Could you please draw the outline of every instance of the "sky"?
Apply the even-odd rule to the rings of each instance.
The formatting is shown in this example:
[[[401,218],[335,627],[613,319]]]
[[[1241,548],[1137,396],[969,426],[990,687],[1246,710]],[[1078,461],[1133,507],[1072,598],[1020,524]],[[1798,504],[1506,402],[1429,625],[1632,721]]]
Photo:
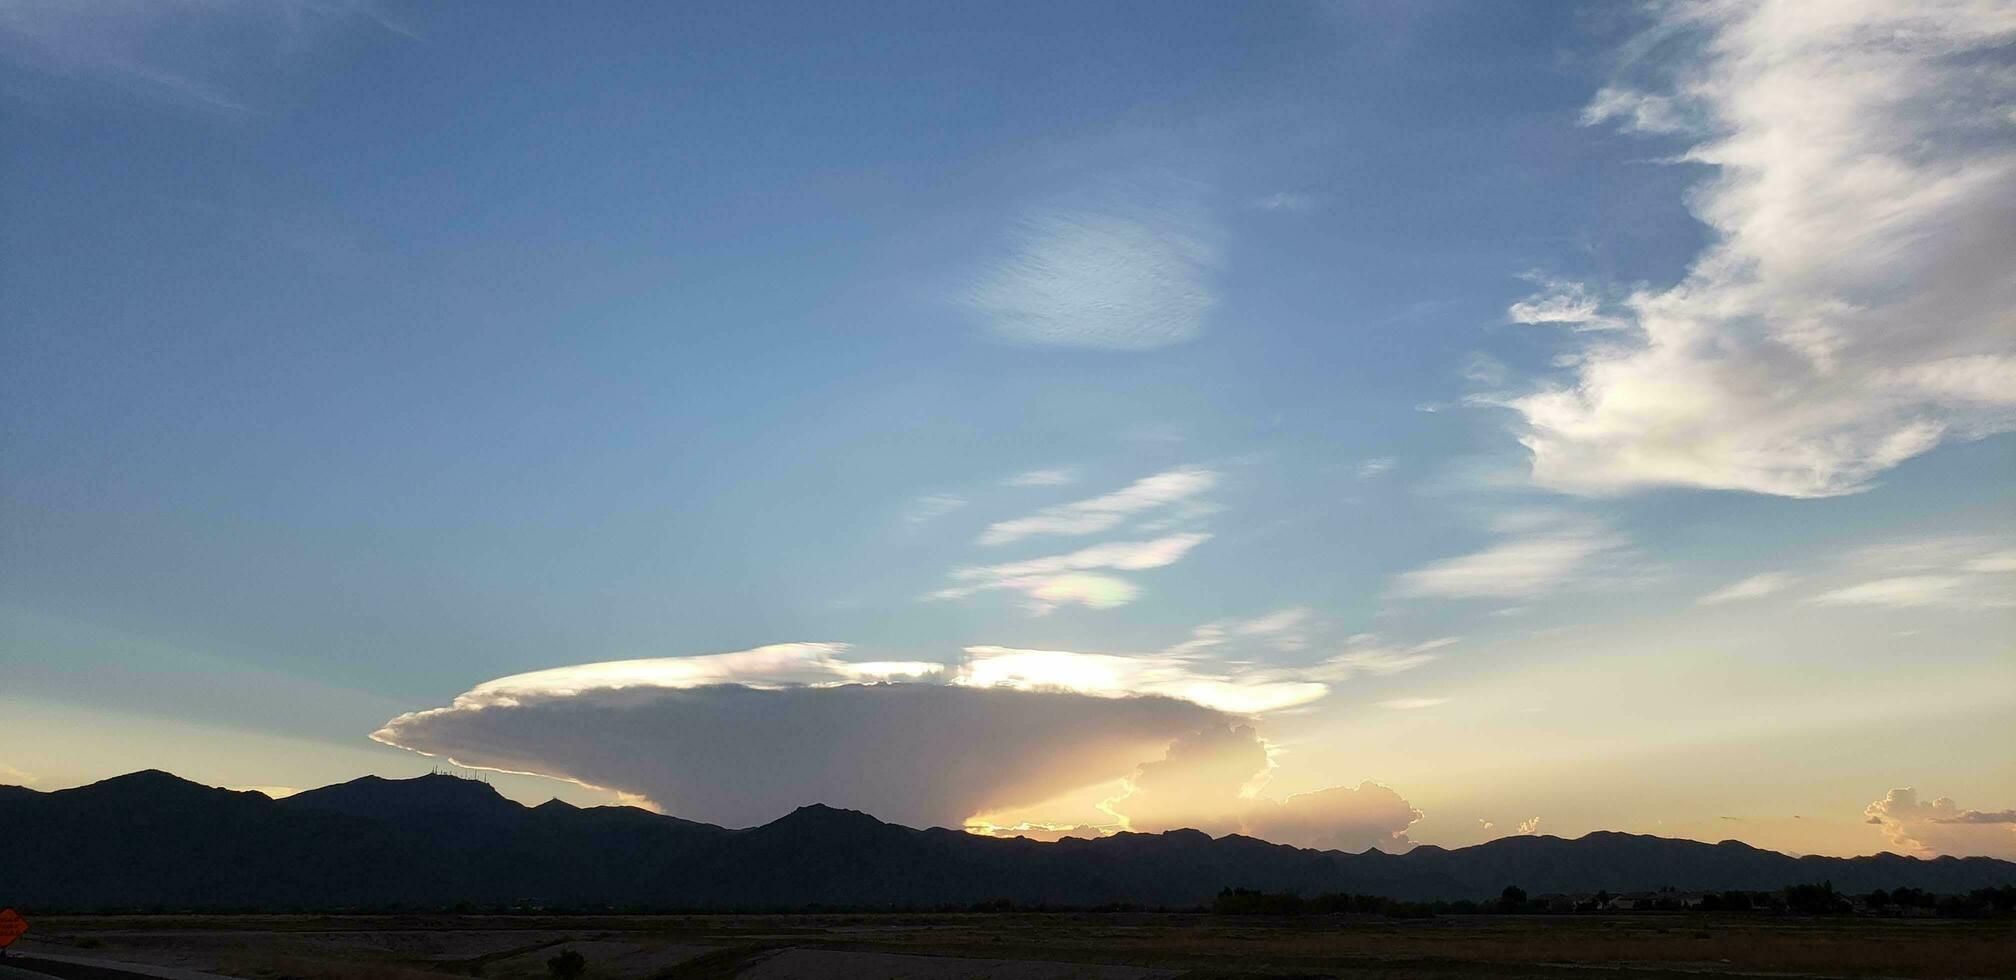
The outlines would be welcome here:
[[[564,5],[0,0],[0,782],[57,790],[144,767],[276,794],[369,774],[481,771],[513,799],[632,804],[741,827],[820,801],[906,823],[1045,837],[1185,827],[1356,851],[1610,829],[1826,854],[2016,854],[2016,166],[2016,7],[1988,0],[1715,3]]]

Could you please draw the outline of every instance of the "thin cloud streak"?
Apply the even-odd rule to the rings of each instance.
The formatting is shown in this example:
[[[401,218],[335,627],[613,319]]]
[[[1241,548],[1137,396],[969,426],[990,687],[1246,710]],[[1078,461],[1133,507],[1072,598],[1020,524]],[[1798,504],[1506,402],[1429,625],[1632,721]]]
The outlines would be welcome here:
[[[1702,596],[1696,600],[1696,605],[1709,606],[1758,599],[1784,591],[1799,582],[1798,577],[1782,572],[1766,572],[1746,578]]]
[[[1029,516],[996,523],[988,527],[976,542],[986,546],[997,546],[1040,535],[1081,535],[1110,530],[1132,516],[1191,499],[1213,488],[1219,479],[1216,471],[1201,467],[1182,467],[1146,477],[1122,489],[1097,497],[1047,508]]]

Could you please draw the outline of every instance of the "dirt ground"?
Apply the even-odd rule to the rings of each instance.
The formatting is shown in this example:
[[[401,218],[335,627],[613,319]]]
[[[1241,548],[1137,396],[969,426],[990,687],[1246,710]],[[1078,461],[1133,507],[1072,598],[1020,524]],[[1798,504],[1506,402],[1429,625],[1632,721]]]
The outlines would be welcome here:
[[[33,956],[37,951],[262,980],[420,980],[443,977],[531,978],[548,976],[546,960],[568,948],[584,956],[589,980],[897,978],[904,980],[1200,980],[1245,977],[1333,977],[1353,980],[1630,977],[1639,980],[1702,976],[1904,978],[2016,977],[2016,922],[1652,914],[1601,916],[1454,916],[1408,921],[1356,916],[1275,918],[1173,913],[1011,913],[602,916],[41,916],[16,951]]]

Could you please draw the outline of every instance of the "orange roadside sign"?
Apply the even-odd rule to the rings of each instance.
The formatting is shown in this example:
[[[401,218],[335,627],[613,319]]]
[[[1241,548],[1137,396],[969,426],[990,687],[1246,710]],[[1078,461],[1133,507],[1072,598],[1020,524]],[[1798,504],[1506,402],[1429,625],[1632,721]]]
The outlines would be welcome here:
[[[25,920],[15,909],[11,908],[0,909],[0,948],[7,947],[27,931],[27,925]]]

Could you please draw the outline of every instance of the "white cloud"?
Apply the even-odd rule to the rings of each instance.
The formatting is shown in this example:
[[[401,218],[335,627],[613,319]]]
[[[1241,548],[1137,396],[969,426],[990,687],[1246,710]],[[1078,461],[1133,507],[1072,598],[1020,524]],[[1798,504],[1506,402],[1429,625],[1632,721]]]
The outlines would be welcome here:
[[[930,494],[919,498],[913,502],[905,515],[906,522],[913,526],[922,526],[965,507],[968,502],[965,498],[951,494]]]
[[[1026,215],[1017,226],[1014,253],[991,266],[963,298],[966,305],[985,319],[998,336],[1021,343],[1116,350],[1147,350],[1187,341],[1199,334],[1218,299],[1211,280],[1218,260],[1218,231],[1196,208],[1180,205],[1144,207],[1120,205],[1043,211]]]
[[[33,786],[40,778],[33,774],[6,764],[0,764],[0,785]]]
[[[1228,722],[1226,715],[1194,702],[1108,687],[1093,695],[1066,683],[1019,686],[1006,676],[997,684],[964,670],[953,683],[924,682],[861,684],[859,678],[917,669],[918,664],[876,665],[841,662],[842,644],[784,644],[721,655],[581,665],[498,679],[459,696],[449,707],[400,715],[372,736],[375,740],[479,768],[540,774],[645,797],[673,814],[739,826],[770,820],[799,805],[817,802],[868,810],[890,820],[956,826],[968,815],[1034,803],[1117,778],[1185,733]]]
[[[1698,117],[1700,137],[1684,159],[1716,168],[1689,200],[1716,237],[1677,286],[1633,294],[1620,312],[1632,331],[1581,343],[1570,382],[1504,402],[1520,415],[1536,481],[1559,490],[1597,494],[1665,484],[1811,498],[1859,492],[1885,471],[1942,443],[2016,428],[2016,277],[2005,257],[2016,252],[2016,142],[2005,138],[2016,76],[1984,60],[2016,31],[2016,7],[1976,0],[1815,3],[1780,1],[1663,6],[1672,23],[1700,42],[1670,95],[1649,96],[1608,88],[1588,108],[1589,122],[1620,118],[1643,129],[1670,130]]]
[[[1415,669],[1439,658],[1441,654],[1434,652],[1459,642],[1455,637],[1439,638],[1405,647],[1394,647],[1382,644],[1377,636],[1370,634],[1359,634],[1348,639],[1346,652],[1331,657],[1305,672],[1312,678],[1328,681],[1342,681],[1360,673],[1387,676]]]
[[[1259,795],[1273,769],[1268,745],[1252,727],[1221,725],[1202,729],[1171,742],[1162,759],[1140,765],[1121,794],[1100,805],[1135,831],[1154,832],[1179,828],[1199,829],[1216,836],[1237,833],[1297,846],[1358,851],[1374,847],[1396,852],[1412,846],[1406,832],[1423,815],[1392,789],[1371,781],[1273,800]]]
[[[1533,277],[1541,287],[1539,291],[1508,308],[1507,315],[1511,322],[1522,324],[1566,324],[1579,331],[1614,330],[1627,326],[1623,320],[1600,313],[1600,303],[1584,284],[1542,277]]]
[[[1862,605],[1901,608],[1933,607],[1968,610],[2016,608],[2016,595],[2006,574],[2016,570],[2016,555],[2000,537],[1953,537],[1897,542],[1860,550],[1850,557],[1850,567],[1887,574],[1815,595],[1809,601],[1829,605]]]
[[[1212,671],[1208,666],[1184,658],[1151,654],[1123,655],[987,646],[966,647],[967,660],[950,681],[958,685],[1025,690],[1063,690],[1105,696],[1151,694],[1176,698],[1235,714],[1256,714],[1297,706],[1320,698],[1329,692],[1325,684],[1269,671]]]
[[[1798,577],[1782,572],[1767,572],[1751,576],[1697,598],[1697,605],[1714,605],[1761,598],[1783,591],[1798,582]]]
[[[1288,607],[1248,619],[1228,619],[1212,621],[1193,628],[1190,638],[1161,651],[1163,656],[1190,657],[1231,646],[1256,644],[1273,651],[1291,652],[1307,648],[1316,625],[1314,610],[1299,607]]]
[[[1106,542],[1070,553],[986,566],[955,568],[951,577],[962,584],[932,592],[927,599],[959,599],[984,591],[1007,589],[1020,592],[1029,597],[1038,611],[1047,611],[1061,604],[1079,604],[1101,609],[1118,607],[1136,599],[1141,591],[1132,582],[1094,570],[1138,571],[1164,567],[1181,560],[1190,550],[1212,537],[1206,533],[1189,533],[1136,542]]]
[[[1523,821],[1517,825],[1515,833],[1521,835],[1530,835],[1536,833],[1541,823],[1541,817],[1535,816]]]
[[[1878,579],[1826,592],[1813,597],[1812,602],[1827,605],[1869,605],[1902,608],[1939,607],[1971,609],[2006,608],[2016,605],[2016,600],[2000,590],[1985,591],[1975,587],[1981,583],[1976,577],[1957,575],[1911,575]]]
[[[1391,471],[1396,466],[1396,461],[1391,457],[1376,457],[1366,459],[1359,464],[1357,471],[1358,479],[1365,480],[1375,478]]]
[[[1507,540],[1472,554],[1436,562],[1398,576],[1397,594],[1415,597],[1529,597],[1579,585],[1591,573],[1621,558],[1628,541],[1621,535],[1597,522],[1543,514],[1522,515],[1511,521],[1500,521],[1499,530],[1511,533]]]
[[[977,540],[982,545],[1001,545],[1039,535],[1083,535],[1112,529],[1130,517],[1190,499],[1216,486],[1217,474],[1213,470],[1194,466],[1174,469],[1146,477],[1124,488],[1101,496],[1046,508],[1033,515],[992,524]]]
[[[1004,481],[1005,485],[1016,487],[1039,487],[1068,485],[1074,482],[1076,478],[1072,470],[1060,468],[1030,470],[1013,476]]]
[[[2016,859],[2016,809],[1988,812],[1960,808],[1952,799],[1943,797],[1927,803],[1920,800],[1914,788],[1891,789],[1884,799],[1873,802],[1865,809],[1866,822],[1881,827],[1893,843],[1908,853],[1928,857],[1941,855],[1974,856]]]
[[[1678,104],[1671,98],[1618,87],[1606,87],[1599,90],[1581,114],[1581,123],[1586,126],[1599,124],[1615,119],[1625,128],[1646,133],[1674,133],[1686,130],[1689,126]]]

